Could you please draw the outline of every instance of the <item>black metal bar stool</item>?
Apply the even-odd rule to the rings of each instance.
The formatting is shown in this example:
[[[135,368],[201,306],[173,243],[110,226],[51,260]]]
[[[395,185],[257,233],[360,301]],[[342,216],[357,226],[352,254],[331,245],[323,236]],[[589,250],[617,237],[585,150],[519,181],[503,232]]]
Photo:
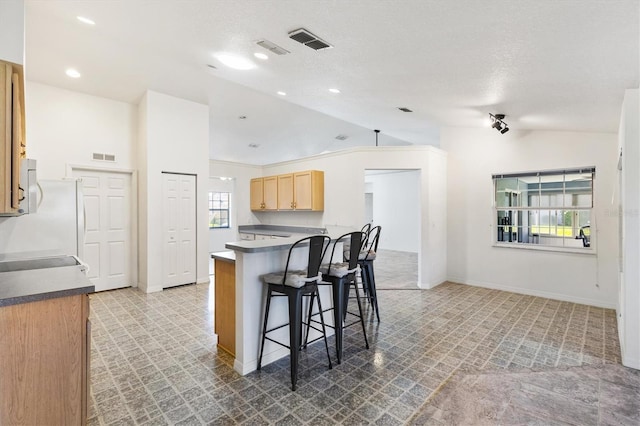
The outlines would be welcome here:
[[[362,279],[366,294],[376,314],[378,322],[380,322],[379,310],[378,306],[373,262],[376,257],[376,252],[378,247],[378,243],[381,231],[381,226],[374,226],[370,231],[366,240],[367,244],[360,252],[358,258],[358,263],[362,271],[361,272]]]
[[[261,345],[257,369],[261,369],[265,340],[269,340],[284,347],[290,349],[290,364],[292,391],[296,390],[298,371],[298,358],[301,348],[302,328],[304,324],[322,333],[322,337],[312,340],[316,341],[323,337],[329,363],[329,368],[332,368],[328,347],[326,332],[321,303],[318,293],[317,283],[321,278],[319,270],[325,248],[331,241],[330,237],[323,234],[304,238],[294,243],[290,249],[288,255],[285,270],[281,272],[263,275],[262,279],[267,287],[267,293]],[[271,298],[280,296],[288,299],[289,322],[269,329],[267,327]],[[318,300],[318,306],[322,330],[312,326],[310,321],[304,322],[302,317],[303,303],[303,296],[312,296],[310,302],[311,308],[314,300]],[[306,270],[289,270],[289,265],[294,249],[305,245],[309,247],[308,265]],[[289,346],[271,338],[266,334],[289,325]]]
[[[336,340],[337,363],[341,363],[343,351],[343,329],[360,322],[364,338],[366,348],[369,349],[369,346],[365,328],[363,311],[358,288],[356,284],[356,274],[359,269],[358,258],[364,239],[364,234],[361,232],[353,232],[342,235],[335,241],[328,263],[321,266],[322,280],[319,285],[326,283],[332,285],[334,325]],[[336,247],[339,242],[349,243],[349,262],[333,262]],[[352,287],[355,289],[359,314],[356,314],[348,311],[349,292]],[[355,321],[351,323],[346,322],[347,314],[358,317],[360,321]],[[311,311],[311,305],[308,318],[312,318]]]

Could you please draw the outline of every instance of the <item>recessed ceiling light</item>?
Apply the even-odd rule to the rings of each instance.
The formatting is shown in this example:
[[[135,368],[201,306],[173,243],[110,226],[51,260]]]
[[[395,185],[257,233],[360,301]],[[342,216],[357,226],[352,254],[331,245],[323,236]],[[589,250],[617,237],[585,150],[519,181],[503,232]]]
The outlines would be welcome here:
[[[238,117],[239,119],[243,120],[247,119],[247,116],[243,115],[242,115]]]
[[[260,52],[256,52],[255,54],[254,52],[254,56],[259,59],[264,60],[268,60],[269,58],[270,57],[266,54]]]
[[[286,92],[280,91],[278,91],[277,94],[281,96],[286,96]]]
[[[77,16],[77,18],[79,21],[88,25],[95,25],[95,21],[92,20],[88,18],[81,16]]]
[[[79,78],[81,75],[77,70],[70,68],[66,70],[66,75],[72,78]]]
[[[236,55],[226,53],[222,53],[214,56],[225,65],[233,69],[240,70],[247,70],[255,68],[256,66],[254,63],[247,59]]]
[[[328,90],[332,93],[338,94],[341,93],[339,89],[335,88],[331,88]]]

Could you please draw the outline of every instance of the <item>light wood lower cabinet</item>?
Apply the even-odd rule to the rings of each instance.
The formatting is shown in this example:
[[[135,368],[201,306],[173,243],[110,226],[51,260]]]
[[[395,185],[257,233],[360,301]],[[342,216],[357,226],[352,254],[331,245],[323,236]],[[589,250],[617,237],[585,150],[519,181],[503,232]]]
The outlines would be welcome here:
[[[235,357],[235,324],[235,262],[215,259],[215,332],[218,337],[218,346]]]
[[[90,346],[89,297],[85,294],[57,298],[9,306],[0,308],[0,425],[85,425],[87,419]]]

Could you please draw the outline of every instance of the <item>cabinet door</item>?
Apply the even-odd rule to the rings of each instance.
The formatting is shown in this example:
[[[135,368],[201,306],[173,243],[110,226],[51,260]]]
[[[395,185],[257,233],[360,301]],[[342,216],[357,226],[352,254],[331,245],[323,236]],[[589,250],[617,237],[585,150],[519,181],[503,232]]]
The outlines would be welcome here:
[[[256,179],[251,179],[250,184],[250,208],[252,211],[259,210],[263,209],[263,178],[254,178]]]
[[[263,178],[264,182],[264,193],[263,191],[264,209],[267,210],[277,210],[278,206],[279,189],[278,184],[278,176],[271,176]]]
[[[294,178],[293,174],[278,175],[278,210],[292,210],[295,208],[294,201]]]
[[[12,66],[0,61],[0,166],[0,213],[7,213],[11,212],[11,189],[12,171],[11,167],[12,155],[12,95],[11,90]]]
[[[322,211],[324,208],[324,173],[320,171],[305,171],[305,172],[294,173],[294,191],[295,189],[294,205],[297,210],[305,210]]]

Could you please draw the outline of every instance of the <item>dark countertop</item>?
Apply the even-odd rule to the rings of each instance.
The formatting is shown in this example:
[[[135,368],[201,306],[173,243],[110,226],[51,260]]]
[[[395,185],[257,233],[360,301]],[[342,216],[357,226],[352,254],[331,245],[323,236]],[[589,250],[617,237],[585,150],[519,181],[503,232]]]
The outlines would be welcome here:
[[[69,259],[75,259],[69,256],[63,258],[18,260],[9,262],[3,262],[0,271],[0,307],[8,306],[62,297],[91,293],[95,291],[95,287],[84,273],[85,266]],[[46,266],[41,263],[46,260],[50,260],[47,264],[52,266]],[[35,262],[32,268],[28,267],[29,262]]]
[[[234,251],[225,251],[209,253],[212,259],[224,261],[231,262],[235,263],[236,258],[235,253]]]

